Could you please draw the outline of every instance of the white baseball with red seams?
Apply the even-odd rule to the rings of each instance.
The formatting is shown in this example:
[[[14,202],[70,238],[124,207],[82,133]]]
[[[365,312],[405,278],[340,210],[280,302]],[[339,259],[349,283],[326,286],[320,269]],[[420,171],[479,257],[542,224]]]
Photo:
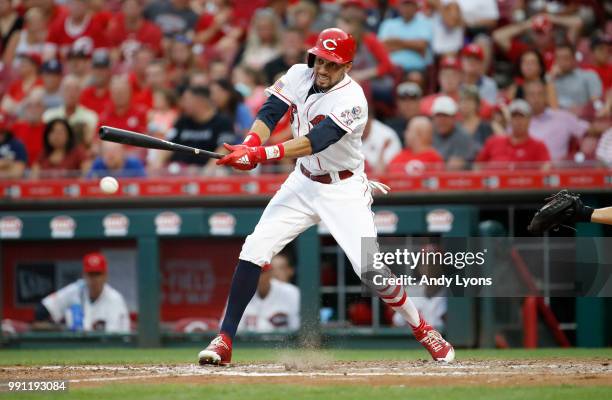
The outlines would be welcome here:
[[[112,194],[118,191],[119,185],[118,181],[114,177],[108,176],[106,176],[100,180],[99,186],[102,191],[107,194]]]

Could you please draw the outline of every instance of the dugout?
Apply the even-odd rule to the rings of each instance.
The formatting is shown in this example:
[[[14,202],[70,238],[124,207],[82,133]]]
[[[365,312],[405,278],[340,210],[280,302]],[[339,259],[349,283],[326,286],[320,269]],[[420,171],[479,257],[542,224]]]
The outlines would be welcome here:
[[[195,316],[215,320],[222,313],[233,270],[244,236],[252,231],[262,211],[260,207],[205,208],[79,210],[57,211],[29,211],[0,213],[3,228],[0,249],[2,288],[2,318],[20,321],[32,320],[33,306],[44,295],[79,275],[80,259],[84,253],[101,249],[117,267],[110,283],[124,293],[134,321],[134,333],[127,335],[82,334],[69,332],[32,332],[2,337],[3,346],[22,347],[80,345],[93,342],[102,345],[154,346],[203,344],[214,332],[214,324],[207,333],[180,333],[168,328],[168,323]],[[257,345],[297,340],[322,340],[323,345],[341,347],[402,347],[411,337],[406,328],[383,327],[377,298],[366,299],[372,304],[372,325],[366,327],[318,324],[323,296],[331,295],[339,299],[358,288],[347,286],[343,276],[352,269],[323,227],[312,227],[292,244],[298,268],[297,282],[302,294],[302,328],[298,335],[244,335],[241,340]],[[464,237],[476,235],[479,228],[479,208],[472,206],[447,204],[427,206],[402,206],[392,205],[375,207],[377,227],[382,235],[434,235]],[[492,299],[449,298],[446,329],[449,340],[459,347],[492,346],[496,323]],[[600,298],[576,299],[578,326],[588,328],[589,332],[577,331],[579,345],[605,345],[606,329],[606,302]],[[321,285],[321,255],[326,251],[338,260],[336,267],[340,277],[334,285]],[[336,311],[340,322],[346,322],[347,303],[338,300]],[[591,225],[579,229],[583,235],[598,235]],[[481,234],[501,234],[486,229]],[[601,321],[594,321],[593,315],[601,315]]]

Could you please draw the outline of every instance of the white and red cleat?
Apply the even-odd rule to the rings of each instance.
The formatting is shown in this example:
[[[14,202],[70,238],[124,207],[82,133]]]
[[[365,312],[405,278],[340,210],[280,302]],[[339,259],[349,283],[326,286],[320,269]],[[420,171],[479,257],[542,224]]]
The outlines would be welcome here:
[[[215,337],[207,347],[207,348],[201,351],[198,356],[200,365],[229,365],[231,361],[232,349],[232,342],[231,338],[221,332]]]
[[[421,316],[419,326],[412,328],[415,337],[427,350],[435,361],[448,362],[452,362],[455,358],[455,354],[454,349],[451,344],[446,341],[439,332],[427,323]]]

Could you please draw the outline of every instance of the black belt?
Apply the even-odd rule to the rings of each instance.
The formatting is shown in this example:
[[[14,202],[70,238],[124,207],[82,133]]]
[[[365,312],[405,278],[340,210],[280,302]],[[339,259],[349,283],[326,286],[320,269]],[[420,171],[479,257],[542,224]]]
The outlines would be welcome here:
[[[333,181],[332,176],[328,173],[320,175],[314,175],[309,171],[300,163],[300,168],[303,175],[313,181],[325,184],[331,184]],[[353,176],[352,172],[348,170],[338,171],[339,180],[343,180]]]

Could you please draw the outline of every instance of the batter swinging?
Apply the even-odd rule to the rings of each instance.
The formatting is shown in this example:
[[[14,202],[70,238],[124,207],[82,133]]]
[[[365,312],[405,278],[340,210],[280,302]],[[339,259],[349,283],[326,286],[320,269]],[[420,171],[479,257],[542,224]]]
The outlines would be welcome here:
[[[242,145],[224,145],[231,152],[216,163],[242,170],[254,169],[259,163],[286,158],[298,158],[296,167],[265,209],[253,233],[248,236],[243,246],[233,278],[226,311],[219,334],[199,355],[199,364],[229,364],[231,360],[232,340],[245,309],[255,292],[262,266],[298,235],[313,225],[323,221],[349,259],[356,274],[361,277],[361,238],[377,236],[371,208],[373,187],[386,193],[389,187],[368,180],[364,172],[364,157],[361,152],[361,137],[368,118],[368,106],[362,88],[348,76],[356,49],[355,38],[339,29],[331,28],[321,32],[315,46],[309,50],[307,64],[296,64],[266,91],[270,96],[259,112],[251,130]],[[377,288],[381,299],[405,318],[412,328],[415,336],[429,352],[435,361],[452,361],[455,357],[453,347],[421,317],[402,285]],[[278,122],[289,109],[291,113],[291,125],[294,139],[273,146],[262,146]]]

